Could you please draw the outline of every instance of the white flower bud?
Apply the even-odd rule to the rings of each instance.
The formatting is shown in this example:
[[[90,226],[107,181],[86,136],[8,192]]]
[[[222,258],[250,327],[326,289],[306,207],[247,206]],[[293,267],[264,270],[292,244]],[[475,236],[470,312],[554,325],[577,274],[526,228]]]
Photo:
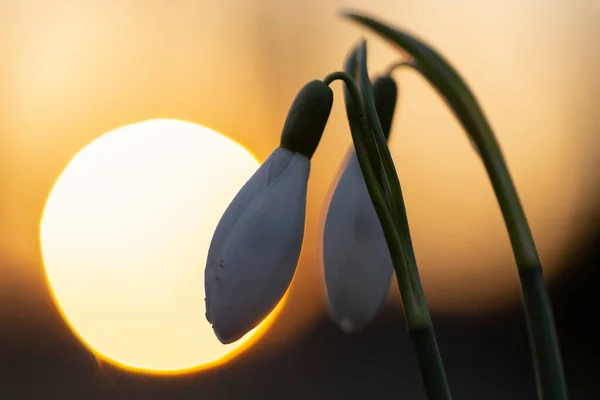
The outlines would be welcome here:
[[[371,322],[385,302],[393,272],[393,264],[381,225],[369,195],[355,151],[351,151],[348,161],[331,200],[325,222],[323,242],[323,255],[324,271],[330,312],[333,318],[345,332],[358,331]],[[384,136],[389,138],[397,97],[397,86],[392,77],[386,76],[375,79],[373,86],[374,100]]]
[[[295,272],[303,241],[305,217],[307,183],[311,164],[306,156],[278,147],[243,187],[225,212],[215,231],[209,250],[205,273],[206,315],[220,341],[226,344],[237,340],[261,322],[276,306],[290,285]]]
[[[300,91],[294,100],[283,128],[279,146],[268,158],[238,193],[222,217],[215,231],[209,250],[205,272],[206,318],[212,325],[217,338],[223,343],[229,343],[237,340],[260,323],[276,306],[287,290],[293,278],[299,258],[303,240],[306,208],[307,185],[310,168],[310,159],[318,146],[332,107],[333,93],[324,82],[316,80],[308,83]]]
[[[358,331],[371,322],[385,302],[393,272],[393,266],[382,228],[364,182],[356,154],[352,151],[349,160],[333,195],[326,217],[323,240],[323,257],[325,280],[331,316],[344,331]]]

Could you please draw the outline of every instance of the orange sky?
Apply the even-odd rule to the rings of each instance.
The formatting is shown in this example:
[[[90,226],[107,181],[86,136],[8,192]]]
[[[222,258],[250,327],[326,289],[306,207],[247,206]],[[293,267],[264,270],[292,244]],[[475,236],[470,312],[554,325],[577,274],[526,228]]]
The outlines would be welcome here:
[[[38,239],[40,213],[52,185],[74,154],[97,136],[122,125],[152,118],[177,118],[199,123],[230,136],[262,159],[276,146],[287,109],[302,84],[340,68],[346,52],[364,31],[336,16],[337,9],[353,5],[414,31],[440,49],[466,77],[495,128],[524,203],[547,272],[558,268],[571,247],[588,231],[598,194],[597,135],[600,119],[594,105],[600,98],[600,51],[597,47],[599,8],[594,0],[565,2],[529,1],[372,1],[368,8],[358,0],[318,2],[226,0],[218,2],[190,1],[135,1],[5,0],[0,2],[0,91],[3,100],[0,115],[0,251],[2,255],[0,290],[33,299],[44,295]],[[399,72],[401,97],[391,145],[404,189],[419,264],[430,303],[439,310],[468,312],[518,296],[517,278],[506,233],[485,173],[456,122],[434,92],[411,72]],[[306,241],[297,278],[278,331],[289,334],[323,313],[323,295],[317,248],[323,202],[350,141],[338,83],[334,110],[324,138],[314,158],[310,183]],[[371,71],[377,72],[396,57],[395,51],[368,34]]]

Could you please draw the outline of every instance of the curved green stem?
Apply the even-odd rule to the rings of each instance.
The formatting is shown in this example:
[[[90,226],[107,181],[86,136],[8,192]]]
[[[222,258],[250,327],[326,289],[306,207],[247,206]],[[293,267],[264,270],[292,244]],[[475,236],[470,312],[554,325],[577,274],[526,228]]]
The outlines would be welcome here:
[[[390,76],[396,69],[407,66],[409,67],[416,68],[415,62],[411,61],[403,60],[394,63],[389,66],[388,67],[384,72],[383,75],[386,76]]]
[[[405,204],[397,172],[379,120],[374,99],[373,90],[368,74],[366,41],[362,40],[355,50],[358,64],[359,83],[364,97],[367,114],[370,124],[374,129],[374,135],[390,190],[393,207],[394,218],[399,235],[402,241],[402,245],[409,256],[409,262],[406,266],[410,280],[408,284],[411,286],[414,299],[419,305],[426,317],[422,326],[407,326],[417,352],[424,352],[418,356],[422,376],[427,394],[430,399],[450,399],[451,395],[441,355],[438,347],[432,322],[420,278],[413,247]],[[399,288],[401,283],[399,278]]]
[[[352,96],[356,95],[357,118],[362,118],[360,115],[364,116],[365,129],[370,132],[370,129],[368,125],[368,120],[364,111],[364,103],[359,89],[354,80],[355,78],[353,74],[348,74],[347,72],[337,71],[330,74],[323,79],[323,82],[328,85],[337,80],[341,80],[345,82],[347,90],[351,90]],[[377,183],[380,189],[384,190],[384,197],[388,202],[386,183],[382,176],[383,170],[380,162],[378,162],[379,156],[375,141],[371,134],[362,135],[361,133],[360,138],[361,144],[364,148],[369,160],[370,164],[374,171]],[[356,93],[354,93],[353,87],[356,87]],[[363,132],[359,128],[358,132]]]
[[[390,26],[365,15],[349,12],[344,15],[373,30],[396,45],[414,59],[419,71],[444,99],[471,138],[483,162],[499,204],[509,236],[520,278],[523,300],[534,364],[538,389],[538,398],[545,400],[567,400],[568,396],[561,355],[551,305],[546,287],[538,254],[525,214],[501,150],[490,125],[474,95],[460,75],[442,56],[429,45],[408,33]]]
[[[450,400],[451,396],[424,294],[418,274],[399,182],[375,108],[372,96],[372,89],[368,80],[370,91],[364,99],[353,78],[356,71],[356,52],[352,52],[344,68],[346,72],[335,72],[327,76],[323,81],[328,84],[337,79],[343,80],[345,84],[344,94],[346,102],[346,110],[359,164],[370,196],[383,229],[395,270],[403,303],[407,326],[414,347],[425,389],[429,399]],[[379,166],[382,175],[378,175],[374,166]],[[386,200],[386,194],[391,197]]]
[[[409,282],[408,270],[404,267],[408,264],[408,256],[405,252],[392,215],[387,206],[383,191],[378,182],[376,173],[373,165],[378,160],[370,158],[369,151],[367,147],[367,139],[372,136],[359,88],[348,73],[339,71],[329,74],[323,81],[328,84],[336,80],[342,80],[345,84],[345,90],[346,108],[352,137],[360,167],[370,196],[384,233],[396,271],[402,278],[402,282]],[[422,326],[427,318],[422,309],[413,300],[412,287],[408,286],[407,291],[407,298],[404,305],[407,318],[407,325]]]
[[[377,148],[383,167],[385,178],[387,184],[391,199],[393,213],[404,246],[411,258],[412,268],[418,282],[413,282],[417,287],[421,286],[416,265],[416,259],[413,248],[403,196],[400,183],[392,157],[379,120],[374,99],[373,90],[368,74],[367,61],[366,43],[363,39],[354,52],[356,56],[358,64],[359,85],[365,101],[365,105],[369,122],[374,132],[374,137]],[[427,308],[426,303],[423,307]]]

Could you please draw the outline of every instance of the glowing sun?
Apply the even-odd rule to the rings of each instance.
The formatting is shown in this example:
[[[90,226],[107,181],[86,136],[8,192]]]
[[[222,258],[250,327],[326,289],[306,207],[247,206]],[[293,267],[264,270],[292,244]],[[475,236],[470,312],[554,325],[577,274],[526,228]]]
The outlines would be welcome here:
[[[218,341],[205,317],[204,288],[204,268],[212,234],[222,214],[239,189],[259,166],[257,160],[243,147],[205,127],[177,120],[152,120],[129,125],[112,131],[95,140],[76,155],[58,179],[48,198],[41,222],[41,245],[47,278],[57,305],[76,334],[100,357],[126,367],[151,371],[173,372],[218,364],[231,357],[247,339],[255,339],[268,325],[282,305],[254,330],[235,343],[223,345]]]

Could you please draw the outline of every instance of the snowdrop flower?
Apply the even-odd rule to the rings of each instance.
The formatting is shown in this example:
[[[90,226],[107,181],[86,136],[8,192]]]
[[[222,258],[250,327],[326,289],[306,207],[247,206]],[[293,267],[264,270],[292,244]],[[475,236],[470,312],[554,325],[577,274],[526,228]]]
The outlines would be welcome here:
[[[385,301],[393,272],[393,266],[382,228],[371,200],[354,149],[351,149],[347,163],[335,190],[326,217],[323,240],[323,257],[325,281],[329,303],[330,314],[342,330],[349,332],[359,331],[373,319]],[[375,102],[384,135],[389,136],[396,101],[397,89],[395,82],[391,77],[383,77],[376,80],[373,85]]]
[[[323,81],[312,81],[302,88],[292,105],[284,126],[279,147],[275,149],[237,194],[223,215],[214,233],[209,250],[205,272],[206,318],[212,325],[217,338],[223,343],[230,343],[237,340],[257,325],[274,309],[289,287],[295,272],[303,241],[308,177],[310,169],[310,160],[318,145],[332,107],[334,93]]]

